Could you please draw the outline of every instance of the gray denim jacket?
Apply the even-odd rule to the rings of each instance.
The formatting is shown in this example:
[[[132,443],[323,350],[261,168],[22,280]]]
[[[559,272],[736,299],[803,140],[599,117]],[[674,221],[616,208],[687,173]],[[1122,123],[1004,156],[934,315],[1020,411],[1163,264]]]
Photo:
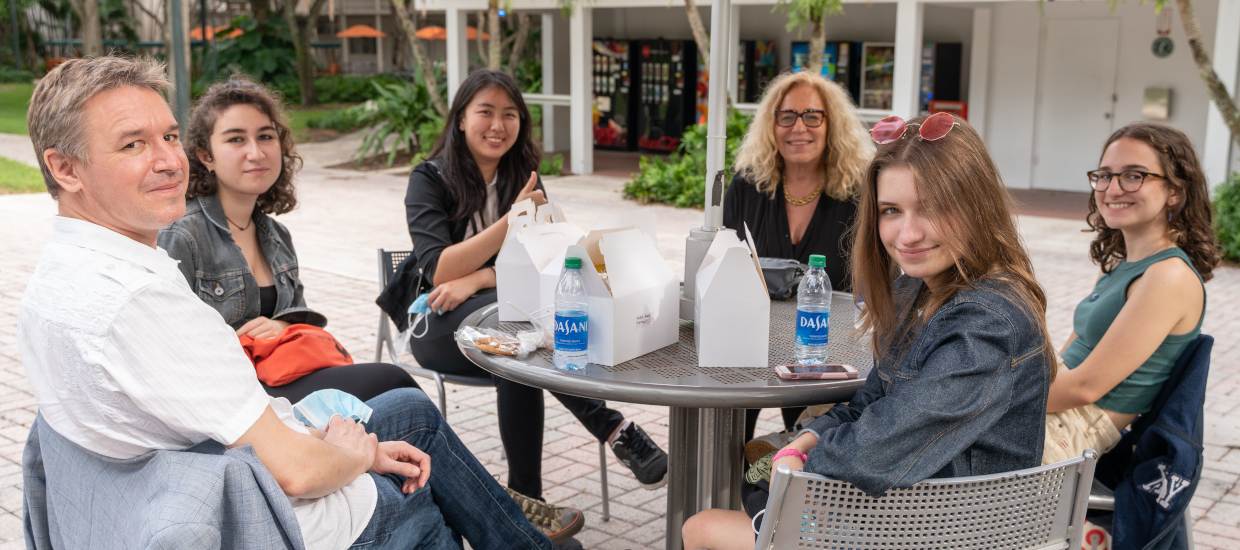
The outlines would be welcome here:
[[[905,345],[893,345],[849,403],[836,406],[805,429],[819,436],[819,442],[808,455],[804,470],[850,482],[874,497],[892,488],[907,488],[925,479],[985,475],[1039,466],[1043,451],[1044,425],[1050,383],[1046,341],[1033,321],[1015,304],[1012,284],[989,277],[964,290],[937,310]],[[923,287],[922,280],[901,276],[893,286],[906,319]]]
[[[158,243],[173,259],[180,261],[179,267],[191,287],[203,301],[217,310],[228,324],[236,329],[260,315],[260,295],[257,283],[239,247],[235,244],[222,207],[217,195],[187,200],[185,217],[159,232]],[[306,307],[303,285],[299,277],[296,253],[289,232],[283,225],[256,209],[252,217],[258,232],[260,248],[272,271],[277,292],[274,319],[323,327],[328,321],[323,315]]]

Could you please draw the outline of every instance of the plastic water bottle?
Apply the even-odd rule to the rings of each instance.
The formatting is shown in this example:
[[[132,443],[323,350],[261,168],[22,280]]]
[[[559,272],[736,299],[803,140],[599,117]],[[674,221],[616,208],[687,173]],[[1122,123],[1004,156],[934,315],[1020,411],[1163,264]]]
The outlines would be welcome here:
[[[555,325],[553,363],[556,368],[567,370],[577,370],[584,369],[587,363],[589,295],[580,271],[582,263],[580,258],[569,257],[565,259],[565,268],[557,284],[555,292]]]
[[[801,280],[798,291],[797,322],[795,337],[795,356],[798,363],[805,364],[826,364],[828,357],[829,324],[832,290],[831,282],[824,270],[825,257],[821,255],[811,255],[809,259],[810,269]]]

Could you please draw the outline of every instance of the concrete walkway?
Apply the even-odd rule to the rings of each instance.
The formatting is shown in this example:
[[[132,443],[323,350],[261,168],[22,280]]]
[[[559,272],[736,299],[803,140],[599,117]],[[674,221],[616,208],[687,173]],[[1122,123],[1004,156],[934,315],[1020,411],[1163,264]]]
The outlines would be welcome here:
[[[339,142],[301,145],[306,165],[298,181],[299,209],[279,218],[294,234],[306,284],[308,304],[330,318],[328,329],[361,360],[369,360],[378,324],[376,248],[408,249],[410,244],[404,217],[405,177],[327,169],[355,147]],[[26,434],[37,410],[16,349],[16,317],[21,296],[49,234],[55,203],[45,194],[0,196],[0,232],[4,243],[0,263],[0,550],[22,549],[20,458]],[[1240,548],[1240,423],[1235,420],[1240,404],[1240,284],[1240,269],[1222,268],[1207,286],[1211,306],[1202,330],[1216,338],[1207,404],[1206,470],[1192,505],[1197,548]],[[575,506],[587,511],[587,528],[577,537],[591,549],[662,548],[665,534],[665,490],[644,491],[609,453],[612,520],[601,522],[597,443],[554,398],[547,399],[544,445],[544,496],[551,502]],[[1080,232],[1084,222],[1024,216],[1019,224],[1039,278],[1049,296],[1048,324],[1057,346],[1071,333],[1072,308],[1090,291],[1097,269],[1086,256],[1091,235]],[[493,389],[450,387],[448,420],[490,472],[506,480],[506,464],[500,453]],[[549,195],[563,206],[569,220],[589,229],[606,213],[641,206],[620,199],[621,178],[565,177],[546,181]],[[683,272],[684,236],[703,221],[701,211],[653,206],[659,221],[660,249],[677,274]],[[641,424],[665,449],[667,442],[667,408],[612,403],[628,417]],[[24,161],[20,138],[0,134],[0,155]],[[758,432],[778,430],[778,411],[764,411]]]

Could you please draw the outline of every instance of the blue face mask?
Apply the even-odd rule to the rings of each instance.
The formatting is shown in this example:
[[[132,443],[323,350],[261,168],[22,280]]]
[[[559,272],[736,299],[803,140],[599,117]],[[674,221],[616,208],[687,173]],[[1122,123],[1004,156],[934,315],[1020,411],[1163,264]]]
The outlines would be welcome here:
[[[368,422],[373,410],[353,395],[334,389],[324,389],[312,393],[294,405],[293,410],[295,417],[305,425],[324,431],[333,415],[340,415],[344,418],[351,418],[362,423]]]

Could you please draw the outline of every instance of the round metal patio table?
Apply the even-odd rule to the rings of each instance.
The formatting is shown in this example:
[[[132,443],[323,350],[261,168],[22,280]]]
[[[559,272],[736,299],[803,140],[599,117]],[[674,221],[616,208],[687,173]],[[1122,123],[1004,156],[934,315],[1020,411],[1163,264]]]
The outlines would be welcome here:
[[[848,401],[863,384],[873,365],[868,339],[854,331],[855,310],[851,293],[834,292],[832,298],[830,361],[854,364],[861,373],[857,380],[783,380],[776,375],[774,365],[793,363],[793,338],[796,320],[796,301],[772,301],[768,365],[739,368],[698,366],[693,324],[682,320],[679,342],[614,366],[590,365],[574,372],[553,367],[551,350],[541,349],[524,359],[482,352],[470,344],[457,343],[467,358],[488,372],[526,385],[582,397],[669,407],[669,470],[667,506],[667,550],[681,550],[680,525],[696,511],[711,508],[739,509],[745,409],[812,405]],[[499,323],[496,304],[491,304],[466,317],[461,326],[496,328],[507,331],[530,330],[531,323]]]

